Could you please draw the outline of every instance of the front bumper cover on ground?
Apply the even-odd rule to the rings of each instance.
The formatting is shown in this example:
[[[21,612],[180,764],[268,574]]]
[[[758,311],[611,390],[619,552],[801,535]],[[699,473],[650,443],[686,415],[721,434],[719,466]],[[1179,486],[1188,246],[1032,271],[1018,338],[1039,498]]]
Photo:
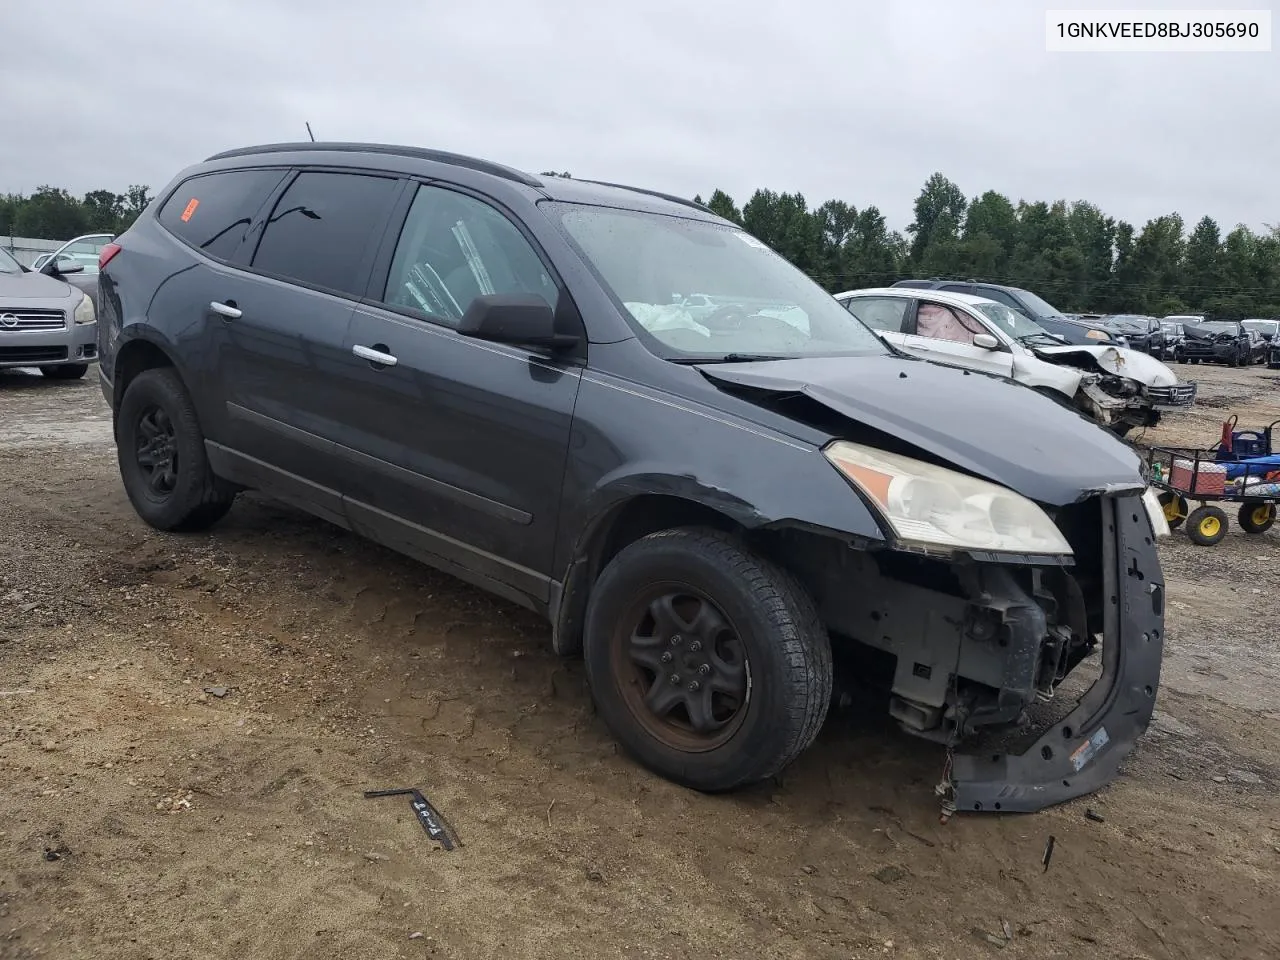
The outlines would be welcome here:
[[[1105,605],[1101,675],[1066,718],[1051,725],[1023,754],[956,754],[951,765],[944,812],[1031,812],[1093,792],[1116,777],[1122,763],[1150,722],[1160,675],[1164,628],[1164,588],[1152,528],[1139,493],[1102,500]]]

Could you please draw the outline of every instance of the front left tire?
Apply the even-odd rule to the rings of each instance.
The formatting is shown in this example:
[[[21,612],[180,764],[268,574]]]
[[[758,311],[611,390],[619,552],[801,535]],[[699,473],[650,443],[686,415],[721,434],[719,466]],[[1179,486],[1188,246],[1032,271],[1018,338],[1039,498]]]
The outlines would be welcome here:
[[[761,556],[730,535],[710,529],[680,528],[656,532],[623,548],[597,579],[589,598],[584,635],[584,652],[589,683],[599,714],[628,752],[651,770],[679,784],[706,792],[726,791],[776,775],[812,743],[825,719],[832,691],[832,661],[829,637],[810,596],[787,571]]]
[[[127,495],[139,516],[153,528],[168,531],[191,531],[205,529],[224,516],[234,501],[236,489],[213,473],[208,461],[203,436],[192,400],[176,371],[168,367],[145,370],[128,385],[115,415],[115,428],[119,469]]]

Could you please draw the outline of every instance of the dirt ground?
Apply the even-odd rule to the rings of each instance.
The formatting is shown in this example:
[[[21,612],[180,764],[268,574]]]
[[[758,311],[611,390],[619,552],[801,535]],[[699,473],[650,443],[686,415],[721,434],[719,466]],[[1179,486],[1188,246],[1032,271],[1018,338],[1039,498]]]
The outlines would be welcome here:
[[[1277,958],[1280,941],[1280,530],[1249,538],[1237,528],[1214,549],[1174,536],[1162,548],[1170,601],[1166,658],[1156,720],[1118,782],[1095,796],[1030,816],[962,815],[941,826],[932,787],[942,773],[942,751],[877,721],[834,715],[816,745],[779,781],[727,797],[704,797],[652,777],[619,752],[590,707],[581,665],[551,655],[547,627],[533,616],[319,521],[250,495],[209,535],[159,535],[136,519],[118,482],[108,416],[92,373],[82,384],[0,373],[0,958],[471,958],[594,957],[963,958],[972,957]],[[1256,425],[1280,418],[1280,375],[1262,369],[1180,368],[1202,382],[1200,406],[1141,439],[1212,443],[1226,414]],[[464,841],[453,853],[433,849],[404,798],[365,800],[362,790],[420,785]],[[1040,862],[1049,836],[1057,841],[1048,870]]]

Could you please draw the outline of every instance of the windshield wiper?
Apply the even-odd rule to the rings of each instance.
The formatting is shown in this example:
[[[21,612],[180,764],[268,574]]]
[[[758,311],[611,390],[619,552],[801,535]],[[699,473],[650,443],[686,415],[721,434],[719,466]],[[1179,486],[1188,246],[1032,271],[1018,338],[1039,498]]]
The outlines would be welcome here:
[[[671,362],[685,364],[724,363],[749,362],[783,360],[797,358],[788,356],[765,354],[741,353],[731,353],[704,357],[692,357],[668,358]]]
[[[1023,335],[1017,338],[1021,342],[1028,342],[1038,340],[1042,341],[1046,340],[1055,345],[1062,345],[1065,340],[1047,332],[1038,332]]]

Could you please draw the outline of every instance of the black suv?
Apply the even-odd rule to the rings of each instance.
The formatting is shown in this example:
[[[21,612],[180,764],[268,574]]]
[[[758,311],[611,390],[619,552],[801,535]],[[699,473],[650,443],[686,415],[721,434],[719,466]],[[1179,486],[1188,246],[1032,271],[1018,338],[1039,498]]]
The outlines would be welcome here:
[[[701,790],[725,790],[776,774],[815,738],[833,694],[833,646],[887,663],[888,710],[908,731],[943,742],[1026,721],[1028,708],[1100,648],[1101,677],[1072,712],[1037,734],[1024,754],[960,754],[951,768],[952,803],[969,810],[1032,810],[1107,782],[1150,718],[1160,665],[1163,609],[1153,510],[1134,451],[1110,434],[1050,399],[1008,381],[899,356],[802,273],[756,239],[697,204],[643,190],[527,174],[484,161],[414,148],[343,144],[288,144],[229,151],[182,172],[102,258],[101,377],[114,420],[122,482],[140,517],[159,530],[201,530],[225,515],[239,489],[256,488],[546,615],[558,653],[583,653],[598,712],[631,753],[662,775]]]
[[[1172,354],[1168,351],[1163,325],[1159,318],[1143,315],[1120,314],[1103,316],[1098,322],[1100,326],[1110,330],[1115,336],[1123,338],[1129,348],[1154,356],[1162,360],[1169,358]]]
[[[1094,346],[1119,343],[1105,327],[1071,319],[1030,291],[1019,288],[970,280],[934,279],[926,280],[901,280],[894,283],[893,287],[910,287],[960,293],[986,298],[1014,309],[1031,319],[1048,332],[1060,337],[1069,344]]]

